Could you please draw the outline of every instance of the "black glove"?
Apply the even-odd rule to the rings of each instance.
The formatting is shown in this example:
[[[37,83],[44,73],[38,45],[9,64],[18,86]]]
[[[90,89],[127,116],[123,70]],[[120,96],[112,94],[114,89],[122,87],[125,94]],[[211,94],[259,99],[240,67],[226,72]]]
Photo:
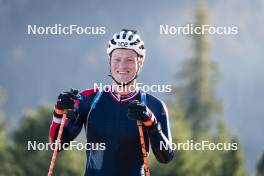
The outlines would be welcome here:
[[[129,103],[128,107],[128,111],[127,115],[129,119],[136,120],[142,121],[145,126],[150,126],[156,123],[156,119],[152,112],[142,103],[141,103],[137,100],[133,100],[133,101]]]
[[[71,89],[70,91],[64,92],[59,95],[57,101],[55,105],[54,112],[54,116],[58,118],[62,118],[62,117],[64,110],[73,110],[74,108],[74,102],[77,98],[78,100],[78,90]]]

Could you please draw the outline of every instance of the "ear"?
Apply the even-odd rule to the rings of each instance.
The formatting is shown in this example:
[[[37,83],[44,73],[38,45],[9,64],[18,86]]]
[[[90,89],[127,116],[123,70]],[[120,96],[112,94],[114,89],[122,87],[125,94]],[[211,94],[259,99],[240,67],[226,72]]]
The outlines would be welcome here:
[[[139,67],[142,68],[144,64],[144,58],[143,57],[139,57]]]

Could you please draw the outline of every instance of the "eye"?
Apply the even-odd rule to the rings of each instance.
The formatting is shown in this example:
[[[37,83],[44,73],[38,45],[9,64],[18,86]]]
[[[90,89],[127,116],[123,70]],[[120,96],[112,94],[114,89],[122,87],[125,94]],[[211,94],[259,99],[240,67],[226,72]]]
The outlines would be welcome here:
[[[113,61],[116,62],[120,62],[120,58],[113,58]]]
[[[130,62],[134,62],[134,59],[131,59],[131,58],[126,61]]]

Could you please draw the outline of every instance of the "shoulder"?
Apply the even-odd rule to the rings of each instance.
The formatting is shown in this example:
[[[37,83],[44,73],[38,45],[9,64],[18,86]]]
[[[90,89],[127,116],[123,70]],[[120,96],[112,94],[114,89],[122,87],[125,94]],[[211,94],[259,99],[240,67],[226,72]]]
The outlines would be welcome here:
[[[80,95],[78,99],[76,100],[75,101],[75,107],[81,106],[79,105],[81,104],[87,104],[87,102],[91,101],[91,100],[96,94],[99,90],[100,89],[86,89],[81,91],[80,90]]]
[[[147,101],[148,102],[152,104],[156,104],[158,106],[162,106],[166,104],[159,98],[150,94],[146,93]]]
[[[147,100],[147,105],[152,109],[154,109],[158,111],[163,113],[167,113],[167,111],[168,111],[165,103],[159,98],[157,98],[157,97],[150,94],[146,94]]]
[[[80,94],[81,96],[86,97],[87,97],[91,95],[96,94],[99,90],[100,89],[96,89],[92,88],[94,89],[86,89],[81,91]]]

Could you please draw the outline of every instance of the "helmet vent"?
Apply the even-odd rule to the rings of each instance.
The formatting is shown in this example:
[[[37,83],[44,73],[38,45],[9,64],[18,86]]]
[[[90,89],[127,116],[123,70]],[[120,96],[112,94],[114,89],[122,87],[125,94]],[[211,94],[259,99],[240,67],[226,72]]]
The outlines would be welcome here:
[[[116,41],[115,43],[114,39],[112,39],[111,42],[113,45],[116,45]]]
[[[129,41],[131,41],[133,37],[133,34],[131,34],[128,38]]]
[[[138,39],[134,42],[130,43],[130,45],[136,45],[141,41]]]

